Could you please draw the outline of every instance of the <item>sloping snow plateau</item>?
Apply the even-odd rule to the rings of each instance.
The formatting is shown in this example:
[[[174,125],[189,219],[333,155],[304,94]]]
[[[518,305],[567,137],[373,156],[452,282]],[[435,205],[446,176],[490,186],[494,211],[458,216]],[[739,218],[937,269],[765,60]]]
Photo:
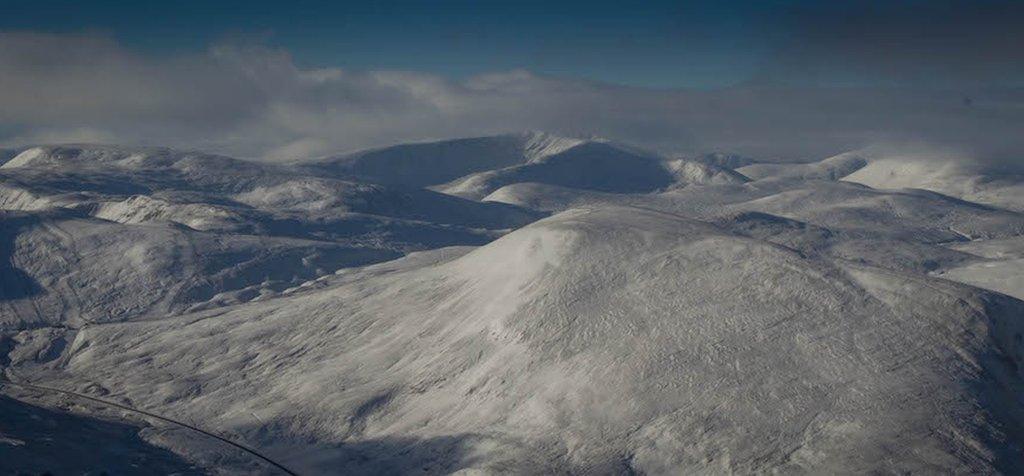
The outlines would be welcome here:
[[[38,387],[4,385],[0,403],[0,468],[19,471],[191,472],[225,474],[275,473],[275,468],[184,426],[198,426],[253,449],[300,474],[399,474],[1016,473],[1024,456],[1024,225],[1019,178],[979,166],[851,152],[810,164],[761,163],[728,154],[665,158],[608,142],[530,133],[406,145],[273,166],[195,152],[110,146],[45,146],[20,151],[0,166],[0,365],[6,378]],[[47,389],[59,389],[163,416],[161,421]],[[111,452],[128,455],[113,464],[102,461]]]

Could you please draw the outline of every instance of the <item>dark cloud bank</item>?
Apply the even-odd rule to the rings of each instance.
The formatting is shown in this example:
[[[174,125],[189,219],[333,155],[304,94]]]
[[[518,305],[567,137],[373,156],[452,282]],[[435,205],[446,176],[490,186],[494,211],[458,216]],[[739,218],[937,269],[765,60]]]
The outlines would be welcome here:
[[[507,71],[454,80],[423,73],[388,71],[351,71],[341,68],[310,69],[297,66],[286,51],[256,45],[216,44],[205,52],[180,56],[141,55],[102,35],[0,32],[0,144],[8,146],[58,142],[106,142],[176,146],[222,152],[244,157],[286,159],[410,141],[476,135],[533,129],[573,135],[599,135],[667,152],[732,151],[765,158],[809,159],[876,144],[912,144],[957,151],[966,157],[1020,165],[1024,154],[1024,37],[1020,31],[1021,9],[1013,4],[987,3],[971,8],[951,8],[939,1],[922,10],[905,3],[842,14],[804,9],[785,12],[778,24],[794,25],[769,35],[776,46],[761,73],[745,83],[715,90],[654,90],[535,75],[525,71]]]

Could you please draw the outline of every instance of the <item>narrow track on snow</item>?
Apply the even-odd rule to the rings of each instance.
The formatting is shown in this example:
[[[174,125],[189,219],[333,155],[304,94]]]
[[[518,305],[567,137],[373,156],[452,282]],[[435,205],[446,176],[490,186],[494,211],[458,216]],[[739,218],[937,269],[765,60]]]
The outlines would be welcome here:
[[[247,453],[255,457],[286,474],[293,476],[298,476],[298,474],[279,463],[251,448],[193,425],[166,417],[147,411],[110,401],[71,391],[53,387],[22,382],[16,382],[6,375],[0,373],[0,385],[8,385],[31,390],[56,393],[82,399],[149,417],[203,434]]]

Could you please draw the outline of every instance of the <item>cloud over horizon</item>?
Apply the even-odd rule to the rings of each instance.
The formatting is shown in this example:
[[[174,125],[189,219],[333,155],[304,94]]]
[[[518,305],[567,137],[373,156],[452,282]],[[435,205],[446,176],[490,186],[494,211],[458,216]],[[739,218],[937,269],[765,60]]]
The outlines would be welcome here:
[[[970,80],[938,85],[921,85],[915,81],[886,84],[824,85],[770,79],[717,89],[650,89],[539,75],[521,69],[455,79],[414,71],[361,71],[338,68],[302,68],[287,51],[258,44],[213,44],[205,52],[173,55],[141,54],[102,34],[53,34],[23,31],[0,31],[0,144],[10,146],[65,142],[98,142],[155,145],[197,149],[268,160],[314,156],[402,142],[534,130],[573,135],[598,135],[666,152],[731,151],[764,158],[807,159],[880,143],[913,143],[949,148],[983,159],[1013,162],[1024,156],[1024,86]]]

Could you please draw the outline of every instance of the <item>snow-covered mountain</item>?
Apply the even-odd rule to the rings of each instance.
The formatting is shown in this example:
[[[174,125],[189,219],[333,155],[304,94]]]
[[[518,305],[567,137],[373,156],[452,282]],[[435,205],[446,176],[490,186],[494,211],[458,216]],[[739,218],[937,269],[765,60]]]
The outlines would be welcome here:
[[[1024,211],[1024,176],[1001,167],[966,161],[948,157],[933,157],[918,155],[901,155],[883,156],[871,161],[864,167],[848,175],[843,179],[877,188],[917,188],[930,190],[962,199],[1020,211]]]
[[[630,147],[599,139],[573,139],[535,132],[397,146],[345,155],[298,162],[301,169],[336,177],[380,183],[427,187],[453,195],[478,200],[506,185],[529,182],[543,183],[584,189],[625,193],[654,191],[678,184],[746,181],[742,175],[719,165],[696,160],[668,160]]]
[[[65,470],[67,465],[44,466],[53,451],[34,450],[33,441],[95,435],[67,451],[80,454],[117,445],[167,471],[243,474],[280,469],[189,427],[201,427],[301,474],[462,474],[953,473],[1014,473],[1024,447],[1024,320],[1024,218],[1016,191],[1024,179],[981,169],[852,152],[813,163],[770,163],[724,154],[666,158],[608,141],[529,133],[404,145],[277,166],[188,151],[110,146],[47,146],[23,149],[0,167],[0,365],[6,378],[35,387],[2,386],[12,416],[0,418],[0,459],[26,471]],[[126,471],[90,457],[70,471]],[[25,422],[37,417],[60,422],[48,430],[30,429]],[[959,180],[967,174],[978,178],[966,189]]]
[[[30,325],[96,322],[173,314],[198,306],[244,301],[280,291],[344,267],[395,258],[408,251],[454,245],[483,244],[506,231],[534,220],[544,214],[504,204],[475,202],[422,189],[350,182],[308,175],[289,168],[254,163],[218,156],[161,149],[84,146],[31,147],[0,167],[0,219],[5,262],[13,263],[2,294],[13,297],[0,302],[0,327],[17,328]]]
[[[488,137],[469,138],[401,145],[337,156],[298,161],[299,167],[321,174],[338,177],[353,178],[377,183],[409,185],[423,187],[442,184],[455,179],[475,173],[530,163],[592,141],[562,137],[539,132],[529,132]]]
[[[768,163],[754,163],[738,167],[737,171],[751,178],[792,178],[842,180],[882,189],[924,189],[971,201],[1024,212],[1024,177],[1018,172],[996,164],[988,164],[946,154],[933,155],[918,153],[909,154],[903,153],[881,152],[869,149],[841,154],[818,162],[802,164]]]

